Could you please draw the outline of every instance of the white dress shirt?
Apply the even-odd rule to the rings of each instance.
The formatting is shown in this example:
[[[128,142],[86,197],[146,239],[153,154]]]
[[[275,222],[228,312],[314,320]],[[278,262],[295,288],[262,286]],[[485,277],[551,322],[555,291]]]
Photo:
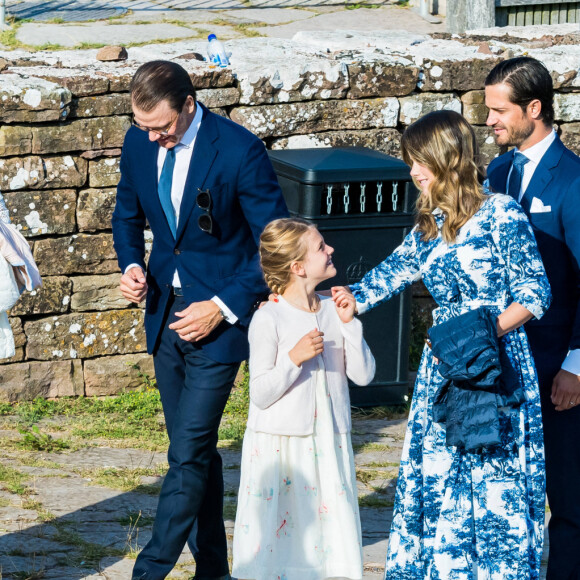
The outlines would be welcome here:
[[[556,138],[556,134],[553,129],[552,132],[542,140],[523,152],[519,151],[530,160],[524,165],[521,187],[518,199],[520,203],[537,167],[542,158]],[[506,185],[506,193],[508,189],[509,180],[513,167],[513,165],[508,174]],[[516,147],[515,149],[516,153],[518,150]]]
[[[553,129],[552,132],[538,143],[521,153],[527,157],[530,161],[524,165],[521,188],[518,201],[521,201],[537,167],[542,158],[556,138],[556,133]],[[561,366],[562,369],[580,376],[580,349],[572,349],[568,354]],[[506,191],[509,180],[513,167],[509,170],[506,186]]]
[[[202,108],[196,105],[196,111],[193,120],[180,141],[175,147],[175,163],[173,175],[171,195],[172,203],[175,212],[176,224],[179,225],[180,209],[183,197],[186,181],[191,162],[196,139],[202,121],[203,113]],[[219,297],[215,296],[211,299],[217,304],[224,315],[226,320],[231,324],[235,324],[238,318]],[[167,149],[163,147],[159,147],[157,162],[158,176],[159,181],[161,174],[167,153]],[[181,287],[178,271],[176,270],[173,278],[172,285],[177,288]],[[133,267],[141,267],[137,264],[130,264],[125,271],[126,272]]]

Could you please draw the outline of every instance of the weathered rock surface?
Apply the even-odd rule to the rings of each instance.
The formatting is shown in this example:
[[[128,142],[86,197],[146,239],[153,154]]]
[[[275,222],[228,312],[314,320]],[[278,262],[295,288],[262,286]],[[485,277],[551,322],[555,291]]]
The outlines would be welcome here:
[[[46,80],[56,84],[68,90],[73,96],[78,97],[106,93],[109,89],[110,83],[107,77],[93,70],[83,67],[73,69],[50,66],[23,66],[11,68],[18,74],[30,76]]]
[[[104,312],[76,313],[26,322],[24,328],[27,339],[27,355],[28,359],[45,360],[74,359],[117,354],[127,354],[144,351],[146,347],[143,320],[143,312],[138,308],[128,310],[117,310]]]
[[[391,97],[407,95],[415,89],[419,76],[419,68],[415,66],[408,59],[388,59],[383,60],[353,64],[348,65],[348,70],[350,85],[347,97],[353,99],[369,97]]]
[[[94,231],[111,228],[111,221],[112,215],[115,205],[116,193],[116,189],[89,189],[79,191],[77,214],[77,219],[79,231]]]
[[[69,118],[102,117],[116,115],[130,115],[132,111],[130,95],[127,93],[114,94],[91,96],[76,98],[71,101]]]
[[[474,126],[473,128],[476,135],[477,142],[478,142],[481,164],[485,167],[496,157],[508,149],[499,147],[495,142],[493,129],[486,126]]]
[[[328,101],[324,102],[316,101],[305,103],[235,108],[231,113],[232,120],[244,126],[262,138],[326,131],[341,126],[345,129],[365,129],[389,127],[396,127],[399,104],[396,98],[385,98],[351,101]]]
[[[125,116],[107,117],[89,119],[75,120],[57,127],[53,126],[47,127],[35,127],[31,128],[32,136],[32,154],[41,154],[74,151],[83,151],[95,149],[113,148],[122,146],[125,134],[131,124],[130,118]]]
[[[297,135],[278,139],[272,142],[272,149],[289,149],[323,147],[348,147],[352,146],[367,147],[393,156],[400,157],[400,145],[401,135],[398,130],[391,128],[384,129],[376,129],[356,131],[330,131],[322,133],[315,133],[304,135]]]
[[[560,121],[569,122],[580,121],[580,94],[576,93],[556,93],[554,100],[554,106],[555,120]]]
[[[95,188],[112,187],[118,184],[120,177],[120,158],[112,157],[107,157],[94,161],[90,161],[89,166],[89,184],[91,188]]]
[[[244,105],[256,105],[302,101],[307,101],[313,99],[343,99],[348,89],[348,79],[346,67],[323,59],[309,59],[305,60],[287,61],[278,68],[265,67],[263,63],[254,64],[250,71],[240,79],[240,86],[241,90],[240,103]]]
[[[240,97],[240,93],[239,89],[232,87],[225,87],[227,88],[211,89],[203,89],[196,92],[196,99],[207,107],[211,109],[234,105],[239,103]]]
[[[4,123],[13,123],[26,122],[30,123],[52,121],[57,121],[65,117],[68,112],[66,108],[71,99],[70,91],[46,80],[35,78],[30,78],[8,73],[2,75],[0,86],[0,117]]]
[[[84,379],[86,396],[102,396],[119,394],[125,390],[143,387],[143,373],[154,379],[153,357],[147,354],[139,353],[134,354],[111,357],[103,357],[87,360],[84,365]]]
[[[474,53],[473,58],[465,60],[439,60],[435,58],[423,61],[419,87],[425,91],[470,91],[484,88],[484,80],[493,67],[500,62],[500,58]]]
[[[34,237],[49,234],[65,234],[74,232],[76,228],[75,212],[76,208],[76,190],[66,189],[68,190],[45,190],[8,192],[4,194],[6,204],[10,211],[12,223],[16,225],[23,235],[27,237]]]
[[[129,117],[121,116],[117,117],[107,117],[76,120],[57,126],[45,126],[33,127],[18,125],[14,126],[6,125],[0,128],[0,156],[35,154],[50,154],[73,151],[81,151],[119,147],[123,144],[125,134],[131,123]]]
[[[100,311],[126,308],[132,305],[122,295],[119,288],[121,273],[106,275],[92,275],[72,278],[72,288],[73,292],[71,302],[71,309],[74,311]]]
[[[471,91],[462,95],[461,99],[463,106],[463,115],[471,124],[480,125],[484,125],[487,119],[488,114],[488,110],[485,104],[485,95],[484,91]]]
[[[31,189],[60,189],[83,186],[87,178],[88,161],[76,156],[66,155],[58,157],[43,157],[34,156],[23,158],[12,158],[0,159],[0,188],[3,192],[12,190]]]
[[[580,123],[570,123],[568,124],[564,124],[560,126],[561,134],[561,139],[564,144],[578,155],[580,155]]]
[[[7,402],[31,400],[37,397],[50,398],[66,396],[76,396],[84,394],[82,367],[81,361],[61,361],[59,362],[29,362],[0,366],[0,399]]]
[[[106,274],[118,271],[117,259],[113,246],[112,234],[101,234],[95,235],[79,234],[61,238],[40,240],[35,243],[34,256],[36,262],[42,275],[99,274]]]
[[[418,93],[411,96],[400,98],[400,123],[408,125],[414,122],[427,113],[439,110],[451,110],[462,113],[462,104],[459,98],[454,94]]]
[[[39,289],[23,293],[18,301],[10,311],[12,316],[22,316],[57,313],[65,313],[69,311],[73,284],[71,280],[64,276],[45,276],[43,279],[43,286]]]

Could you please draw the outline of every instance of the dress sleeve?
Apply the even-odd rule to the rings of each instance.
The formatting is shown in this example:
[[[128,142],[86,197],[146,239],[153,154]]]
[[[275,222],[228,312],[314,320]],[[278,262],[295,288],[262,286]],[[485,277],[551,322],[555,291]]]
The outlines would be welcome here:
[[[388,257],[380,264],[368,272],[361,281],[349,286],[356,299],[358,312],[362,313],[391,298],[401,292],[410,285],[421,278],[420,264],[417,252],[417,238],[419,234],[414,229],[406,236],[402,244]]]
[[[502,211],[494,215],[495,232],[496,243],[506,263],[510,293],[514,301],[526,308],[538,319],[544,314],[550,305],[552,297],[549,283],[531,226],[527,217],[522,209],[514,200],[510,199],[505,205]]]
[[[252,319],[249,330],[250,355],[249,360],[250,382],[250,397],[253,403],[260,409],[266,409],[283,396],[290,387],[299,377],[302,368],[294,364],[287,353],[278,353],[278,335],[274,318],[264,310],[258,310]]]
[[[362,324],[359,319],[354,318],[350,323],[339,322],[344,341],[346,374],[356,385],[363,386],[368,385],[374,377],[376,368],[375,360],[363,336],[363,329]]]

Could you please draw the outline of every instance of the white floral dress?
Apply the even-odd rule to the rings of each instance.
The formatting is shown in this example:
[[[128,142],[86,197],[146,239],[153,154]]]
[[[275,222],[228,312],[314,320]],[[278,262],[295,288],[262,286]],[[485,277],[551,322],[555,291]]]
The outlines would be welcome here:
[[[439,373],[430,348],[425,347],[417,376],[401,460],[386,565],[385,580],[538,580],[543,546],[545,494],[545,478],[542,421],[537,376],[525,332],[520,327],[501,338],[500,343],[519,375],[526,400],[518,409],[505,408],[500,411],[500,445],[477,453],[470,453],[447,445],[445,428],[433,420],[433,402],[445,380]],[[518,302],[539,318],[549,306],[552,295],[529,222],[519,205],[509,196],[496,194],[489,197],[481,208],[461,229],[454,244],[446,244],[440,235],[427,243],[415,228],[388,258],[352,287],[360,310],[374,306],[400,292],[421,277],[438,304],[433,314],[435,325],[481,306],[487,306],[498,314],[513,302]],[[440,229],[445,218],[441,212],[435,216]]]
[[[316,380],[314,433],[310,436],[282,436],[246,430],[242,453],[242,468],[234,535],[234,561],[232,574],[235,578],[258,580],[319,580],[338,577],[357,579],[362,578],[362,544],[354,461],[350,433],[334,433],[331,403],[320,356]]]

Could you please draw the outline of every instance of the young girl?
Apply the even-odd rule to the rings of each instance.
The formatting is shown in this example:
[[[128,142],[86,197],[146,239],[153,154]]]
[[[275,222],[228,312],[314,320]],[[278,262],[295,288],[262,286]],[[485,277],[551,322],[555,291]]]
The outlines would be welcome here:
[[[250,409],[242,454],[241,477],[233,546],[233,576],[241,579],[264,580],[318,580],[337,577],[360,579],[362,575],[362,546],[355,471],[350,435],[351,423],[347,375],[355,384],[366,385],[372,380],[375,370],[374,358],[363,338],[361,322],[353,318],[355,306],[354,297],[337,308],[331,299],[314,293],[318,284],[337,275],[332,260],[333,248],[327,245],[315,227],[300,219],[278,219],[267,225],[260,239],[260,256],[266,282],[278,299],[269,302],[255,314],[250,327]]]

